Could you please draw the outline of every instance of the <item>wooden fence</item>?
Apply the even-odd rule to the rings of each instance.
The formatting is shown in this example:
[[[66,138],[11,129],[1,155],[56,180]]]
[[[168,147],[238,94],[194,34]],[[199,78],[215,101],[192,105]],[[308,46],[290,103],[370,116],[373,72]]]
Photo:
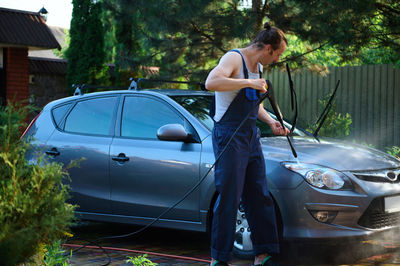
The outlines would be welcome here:
[[[323,77],[309,72],[291,73],[298,100],[299,121],[298,126],[305,127],[315,121],[321,112],[317,100],[323,98],[334,90],[337,80],[341,80],[336,97],[336,111],[343,114],[349,113],[352,118],[352,131],[350,137],[360,143],[372,144],[383,150],[387,147],[400,146],[400,69],[389,65],[370,65],[366,66],[330,67],[328,76]],[[265,75],[274,85],[276,96],[285,117],[290,119],[294,114],[291,110],[289,85],[286,71],[273,70]]]

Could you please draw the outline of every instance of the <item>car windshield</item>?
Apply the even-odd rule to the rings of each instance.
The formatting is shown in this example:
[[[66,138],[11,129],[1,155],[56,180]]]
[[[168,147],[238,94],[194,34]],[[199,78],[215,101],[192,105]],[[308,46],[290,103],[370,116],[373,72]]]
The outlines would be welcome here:
[[[212,100],[212,96],[198,95],[187,95],[183,96],[169,96],[191,113],[195,117],[205,126],[209,129],[212,130],[214,123],[212,119],[209,115],[209,108]],[[257,125],[260,129],[262,137],[269,137],[274,135],[268,125],[258,120]],[[293,135],[302,136],[307,135],[301,130],[296,128],[293,133]],[[291,130],[291,125],[284,121],[286,127]],[[275,115],[267,110],[271,116],[275,119]]]

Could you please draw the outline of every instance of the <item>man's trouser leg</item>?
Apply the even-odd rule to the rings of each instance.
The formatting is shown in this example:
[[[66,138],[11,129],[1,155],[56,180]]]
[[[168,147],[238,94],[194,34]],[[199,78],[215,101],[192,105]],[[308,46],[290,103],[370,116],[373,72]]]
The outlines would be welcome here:
[[[236,225],[237,211],[244,184],[244,177],[248,160],[249,151],[239,149],[244,143],[235,143],[241,139],[236,137],[217,163],[215,170],[215,182],[216,188],[219,194],[214,207],[211,236],[211,254],[212,258],[222,261],[226,261],[230,260],[230,256],[233,246]],[[218,145],[218,139],[214,143],[214,149],[217,156],[224,147],[225,141],[219,143],[219,147],[215,147],[215,145]]]
[[[267,253],[279,253],[279,244],[274,204],[274,203],[267,186],[266,172],[265,167],[265,162],[259,140],[256,140],[253,147],[246,172],[246,176],[243,190],[242,199],[246,215],[251,231],[251,236],[253,244],[253,248],[255,255]]]

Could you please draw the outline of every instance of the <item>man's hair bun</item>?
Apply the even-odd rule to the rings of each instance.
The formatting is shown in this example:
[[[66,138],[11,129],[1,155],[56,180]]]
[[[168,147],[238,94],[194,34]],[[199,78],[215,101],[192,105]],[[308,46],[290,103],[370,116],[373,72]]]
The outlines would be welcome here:
[[[264,29],[260,31],[254,39],[253,39],[251,43],[256,45],[258,49],[262,49],[265,45],[269,44],[271,45],[273,50],[276,50],[280,48],[280,45],[283,40],[288,45],[287,40],[283,31],[275,27],[272,27],[269,22],[265,22],[267,23],[264,23]]]
[[[267,31],[271,30],[271,24],[270,26],[269,22],[266,22],[264,25],[264,29]]]

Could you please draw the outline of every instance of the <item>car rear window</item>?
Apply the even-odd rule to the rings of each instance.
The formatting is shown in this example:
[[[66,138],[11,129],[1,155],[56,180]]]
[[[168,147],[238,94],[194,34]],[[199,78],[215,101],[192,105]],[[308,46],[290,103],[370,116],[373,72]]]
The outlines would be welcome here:
[[[104,98],[97,98],[86,100],[81,101],[77,103],[69,114],[66,120],[64,130],[68,132],[85,134],[102,135],[110,135],[110,129],[114,111],[116,103],[117,97],[106,97]]]

